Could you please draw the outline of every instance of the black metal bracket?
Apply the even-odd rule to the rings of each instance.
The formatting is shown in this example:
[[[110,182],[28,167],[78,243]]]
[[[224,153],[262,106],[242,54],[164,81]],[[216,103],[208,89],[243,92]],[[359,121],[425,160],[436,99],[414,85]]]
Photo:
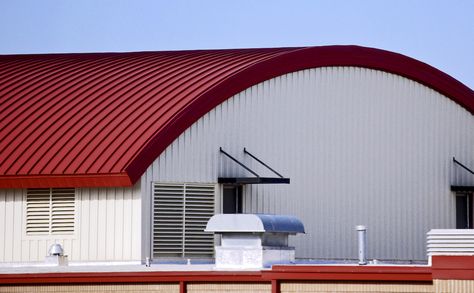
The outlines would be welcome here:
[[[257,177],[261,177],[259,175],[244,164],[239,161],[235,158],[223,150],[221,146],[220,148],[220,152],[222,153],[235,162],[248,171]]]
[[[451,185],[451,191],[458,192],[473,192],[474,190],[474,186],[470,185]],[[456,159],[454,156],[452,159],[454,163],[454,164],[459,165],[459,166],[473,175],[474,175],[474,171],[469,168],[457,160]]]
[[[279,173],[249,152],[244,147],[244,153],[249,155],[252,158],[271,171],[276,174],[280,178],[266,177],[260,177],[257,173],[241,162],[229,154],[220,147],[219,150],[223,154],[242,167],[246,170],[253,174],[255,177],[218,177],[218,183],[237,184],[290,184],[290,178],[285,178]]]
[[[281,174],[276,171],[259,159],[246,150],[245,146],[244,149],[244,153],[249,155],[250,156],[262,165],[269,169],[270,170],[274,173],[281,178],[284,178]]]
[[[469,168],[463,164],[461,162],[457,161],[455,157],[453,157],[453,162],[458,165],[462,167],[462,168],[466,170],[470,173],[474,175],[474,171],[473,171]]]

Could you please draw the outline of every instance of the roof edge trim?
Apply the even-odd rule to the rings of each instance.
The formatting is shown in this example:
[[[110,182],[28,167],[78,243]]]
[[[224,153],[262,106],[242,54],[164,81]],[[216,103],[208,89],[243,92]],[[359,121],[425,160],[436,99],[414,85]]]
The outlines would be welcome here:
[[[119,173],[121,174],[93,175],[55,175],[33,176],[12,176],[0,177],[0,188],[12,189],[13,188],[40,188],[63,187],[128,187],[133,185],[127,173]]]

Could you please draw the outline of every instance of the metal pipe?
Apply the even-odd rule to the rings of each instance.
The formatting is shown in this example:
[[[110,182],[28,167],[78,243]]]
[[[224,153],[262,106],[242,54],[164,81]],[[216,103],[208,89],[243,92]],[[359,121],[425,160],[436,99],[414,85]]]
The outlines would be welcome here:
[[[358,247],[359,265],[365,265],[367,264],[367,260],[366,256],[367,252],[367,247],[366,243],[367,239],[367,227],[363,225],[359,225],[355,227],[358,234]]]

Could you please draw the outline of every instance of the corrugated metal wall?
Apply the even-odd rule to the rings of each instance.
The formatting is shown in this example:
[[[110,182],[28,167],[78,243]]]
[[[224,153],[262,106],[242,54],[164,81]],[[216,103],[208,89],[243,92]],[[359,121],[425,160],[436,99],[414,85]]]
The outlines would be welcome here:
[[[62,244],[70,261],[131,260],[140,260],[141,214],[140,188],[138,184],[132,188],[88,188],[76,189],[76,211],[75,234],[62,237],[58,235],[50,236],[28,236],[25,232],[25,196],[26,190],[12,190],[0,189],[0,262],[37,261],[43,261],[51,244],[56,242]]]
[[[434,292],[441,293],[449,292],[464,293],[469,293],[474,292],[474,280],[434,280],[434,286],[437,290]]]
[[[242,153],[243,146],[283,174],[291,178],[291,185],[268,185],[248,186],[245,190],[245,212],[257,212],[291,214],[301,217],[308,234],[294,237],[298,257],[313,258],[357,258],[355,225],[364,224],[368,226],[368,257],[384,259],[426,259],[425,244],[426,232],[433,228],[453,228],[455,224],[455,208],[454,195],[450,190],[450,183],[455,181],[472,182],[473,177],[457,172],[452,162],[453,155],[469,166],[474,166],[474,119],[472,115],[449,99],[418,83],[396,75],[369,69],[349,67],[328,67],[301,71],[275,78],[252,87],[228,100],[204,116],[179,137],[149,168],[142,180],[147,187],[152,180],[166,182],[216,182],[218,176],[240,176],[249,174],[218,152],[220,146],[264,175],[269,175]]]
[[[41,285],[19,286],[6,286],[4,285],[0,286],[0,293],[33,293],[37,292],[46,293],[82,293],[86,292],[91,293],[144,293],[179,293],[180,289],[179,284],[173,283],[155,283],[151,284],[79,284],[57,285]]]
[[[263,293],[272,292],[271,284],[265,283],[241,283],[223,282],[215,283],[209,282],[210,283],[201,282],[199,283],[188,283],[186,292],[191,293],[208,293],[213,292],[217,293],[222,292],[234,293],[235,292],[243,293],[247,292],[258,293]]]
[[[364,292],[366,293],[373,292],[381,293],[386,292],[394,293],[398,292],[409,293],[430,293],[434,292],[434,288],[432,284],[421,283],[399,282],[352,282],[348,281],[344,282],[324,281],[311,281],[309,282],[282,282],[280,292],[283,293],[324,292],[324,293],[331,292],[345,292],[349,293]]]

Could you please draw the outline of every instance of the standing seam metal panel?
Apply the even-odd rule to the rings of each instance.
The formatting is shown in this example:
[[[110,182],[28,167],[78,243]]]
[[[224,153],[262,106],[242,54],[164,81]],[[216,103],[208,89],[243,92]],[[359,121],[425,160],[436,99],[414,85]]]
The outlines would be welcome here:
[[[244,212],[256,212],[292,214],[302,218],[308,234],[293,238],[298,257],[315,258],[356,258],[354,225],[362,224],[368,225],[369,258],[390,259],[426,259],[425,244],[425,233],[432,228],[452,228],[455,224],[454,194],[449,189],[452,182],[472,182],[472,178],[463,174],[453,166],[450,158],[454,156],[473,167],[474,123],[472,115],[453,101],[433,90],[406,78],[380,71],[355,67],[324,67],[287,74],[256,85],[240,93],[218,106],[191,126],[162,153],[148,169],[144,184],[154,181],[165,182],[216,182],[218,176],[249,176],[244,170],[219,154],[219,146],[264,175],[270,175],[242,153],[243,146],[291,179],[291,185],[245,186]]]

